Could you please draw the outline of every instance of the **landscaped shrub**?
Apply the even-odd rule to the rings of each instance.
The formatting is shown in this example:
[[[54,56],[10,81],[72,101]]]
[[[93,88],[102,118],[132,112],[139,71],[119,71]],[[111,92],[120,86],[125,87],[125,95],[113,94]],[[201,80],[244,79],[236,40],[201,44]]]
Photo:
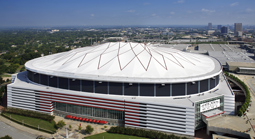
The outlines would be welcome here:
[[[141,129],[128,128],[122,127],[112,127],[107,131],[110,133],[116,133],[120,134],[131,135],[140,137],[144,137],[152,139],[186,139],[186,137],[181,137],[173,135],[168,135],[164,133],[156,131],[149,131]]]
[[[20,109],[14,108],[8,108],[4,110],[3,113],[5,112],[10,113],[16,114],[24,116],[32,117],[42,119],[47,121],[51,121],[56,117],[54,116],[53,116],[46,114],[33,111]]]
[[[224,72],[226,76],[230,77],[231,78],[240,84],[244,89],[246,93],[246,96],[244,104],[240,107],[238,111],[238,115],[241,116],[244,114],[248,107],[250,102],[250,92],[248,87],[245,83],[235,76],[231,74],[227,73],[229,72]]]
[[[90,126],[92,125],[87,125],[85,131],[87,132],[85,133],[91,134],[94,130],[95,129]]]
[[[59,120],[61,121],[58,121],[57,125],[56,123],[57,128],[61,128],[66,125],[64,121],[63,120]]]

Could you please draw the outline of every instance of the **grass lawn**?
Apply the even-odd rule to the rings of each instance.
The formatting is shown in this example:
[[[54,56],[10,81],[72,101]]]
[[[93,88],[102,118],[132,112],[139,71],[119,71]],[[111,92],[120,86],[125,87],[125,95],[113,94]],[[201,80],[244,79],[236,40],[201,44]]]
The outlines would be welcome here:
[[[2,74],[1,77],[11,77],[11,74]]]
[[[84,138],[87,139],[149,139],[147,138],[140,137],[134,136],[125,135],[119,134],[109,133],[105,132],[105,133],[98,134],[86,137]]]
[[[23,122],[21,121],[24,120],[24,123],[37,127],[38,127],[39,124],[39,128],[41,128],[55,132],[56,130],[54,126],[54,122],[50,122],[45,120],[35,118],[23,116],[14,114],[6,113],[3,114],[7,115],[9,118],[11,114],[11,118],[15,119],[15,120]]]

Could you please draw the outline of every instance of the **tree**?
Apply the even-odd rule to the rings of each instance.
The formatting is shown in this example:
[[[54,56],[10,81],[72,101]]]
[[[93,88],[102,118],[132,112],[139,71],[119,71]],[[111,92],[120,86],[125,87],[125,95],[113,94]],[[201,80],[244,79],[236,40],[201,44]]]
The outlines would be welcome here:
[[[94,130],[95,129],[90,126],[92,125],[87,125],[86,127],[86,131],[85,129],[86,133],[91,134]]]
[[[0,137],[0,139],[11,139],[13,138],[8,135],[7,135],[3,137]]]
[[[61,121],[58,121],[57,125],[56,123],[57,128],[61,128],[66,125],[64,121],[63,120],[59,120]]]
[[[0,78],[0,84],[4,83],[4,82],[1,76]]]

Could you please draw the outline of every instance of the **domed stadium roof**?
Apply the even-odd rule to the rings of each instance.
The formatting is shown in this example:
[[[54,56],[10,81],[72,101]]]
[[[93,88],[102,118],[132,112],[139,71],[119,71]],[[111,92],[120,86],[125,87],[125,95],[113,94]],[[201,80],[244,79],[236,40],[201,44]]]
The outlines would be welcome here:
[[[215,59],[205,55],[196,54],[185,52],[170,48],[160,47],[159,45],[136,43],[115,42],[113,43],[106,43],[95,46],[85,47],[76,49],[66,52],[45,56],[28,61],[25,65],[27,69],[36,72],[49,75],[83,79],[100,80],[131,82],[178,82],[199,80],[214,76],[221,72],[221,64]]]

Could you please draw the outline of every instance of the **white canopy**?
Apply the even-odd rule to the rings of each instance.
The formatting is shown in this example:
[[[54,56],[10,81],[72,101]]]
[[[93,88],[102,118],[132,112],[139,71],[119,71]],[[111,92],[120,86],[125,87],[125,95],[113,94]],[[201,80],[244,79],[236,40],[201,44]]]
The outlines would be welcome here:
[[[220,72],[221,72],[221,66],[219,62],[213,58],[203,55],[184,52],[175,49],[156,46],[152,44],[134,43],[117,42],[115,43],[107,43],[95,46],[79,48],[70,51],[37,58],[29,61],[25,64],[26,68],[32,71],[55,76],[59,76],[71,78],[91,79],[98,80],[104,80],[144,82],[182,82],[186,80],[199,80],[203,78],[207,78],[209,76],[214,76]]]

